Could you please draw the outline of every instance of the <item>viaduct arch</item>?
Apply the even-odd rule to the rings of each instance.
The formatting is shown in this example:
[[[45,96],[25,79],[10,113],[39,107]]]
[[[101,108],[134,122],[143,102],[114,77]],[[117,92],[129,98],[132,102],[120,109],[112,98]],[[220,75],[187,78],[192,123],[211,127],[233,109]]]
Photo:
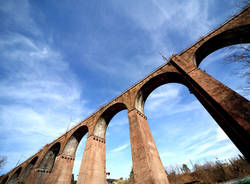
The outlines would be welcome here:
[[[89,184],[105,184],[106,177],[105,162],[105,139],[106,129],[110,121],[114,115],[124,109],[128,109],[130,137],[134,177],[137,184],[143,183],[150,184],[165,184],[169,183],[162,164],[152,135],[147,122],[147,118],[144,114],[144,103],[150,93],[158,87],[164,84],[172,82],[180,83],[188,87],[191,92],[192,92],[225,132],[246,158],[250,161],[250,103],[249,101],[198,68],[199,65],[206,56],[215,51],[226,46],[241,43],[250,43],[250,8],[247,8],[237,15],[204,37],[199,41],[187,49],[177,55],[173,55],[166,64],[160,67],[116,98],[101,108],[60,137],[51,143],[45,146],[36,154],[6,174],[5,178],[0,182],[2,184],[8,183],[47,184],[53,183],[66,184],[70,183],[76,149],[83,136],[88,135],[78,179],[78,184],[84,183]]]
[[[250,43],[250,37],[249,39],[250,31],[250,24],[246,24],[248,25],[243,25],[238,27],[227,30],[221,33],[206,41],[197,49],[195,53],[195,57],[196,65],[199,66],[199,65],[205,57],[212,53],[213,52],[220,49],[224,47],[233,45],[238,44]]]
[[[22,167],[19,167],[15,172],[10,178],[8,181],[8,184],[14,184],[17,180],[22,170]]]
[[[24,169],[23,173],[21,175],[20,180],[19,178],[20,183],[24,183],[29,175],[31,171],[34,167],[34,166],[38,159],[37,155],[36,157],[33,158],[27,165]]]

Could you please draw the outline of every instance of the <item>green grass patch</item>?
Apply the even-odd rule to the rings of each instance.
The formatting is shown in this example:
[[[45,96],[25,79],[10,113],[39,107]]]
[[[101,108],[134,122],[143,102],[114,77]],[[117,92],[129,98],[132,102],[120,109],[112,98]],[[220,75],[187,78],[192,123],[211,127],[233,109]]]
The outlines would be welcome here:
[[[235,183],[236,184],[250,184],[250,179],[249,179]]]

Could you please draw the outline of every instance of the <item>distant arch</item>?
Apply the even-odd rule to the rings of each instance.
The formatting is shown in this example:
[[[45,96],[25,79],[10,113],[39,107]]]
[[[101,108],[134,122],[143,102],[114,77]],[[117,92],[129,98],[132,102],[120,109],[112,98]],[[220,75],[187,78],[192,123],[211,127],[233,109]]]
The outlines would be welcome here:
[[[88,127],[86,125],[82,125],[84,126],[79,127],[70,137],[64,147],[62,155],[63,154],[69,156],[70,156],[74,157],[78,146],[83,136],[87,133],[88,133]]]
[[[37,156],[33,158],[25,168],[21,176],[20,180],[21,182],[26,180],[29,175],[31,171],[34,167],[34,166],[38,159],[38,156]]]
[[[107,108],[98,119],[96,124],[94,130],[93,134],[98,137],[103,138],[105,138],[106,130],[109,123],[112,118],[119,112],[128,108],[127,107],[124,103],[119,102],[112,105]]]
[[[211,38],[205,42],[197,49],[195,53],[195,57],[196,65],[199,66],[203,59],[210,54],[215,51],[224,47],[233,45],[237,44],[246,43],[250,43],[250,24],[248,24],[246,25],[240,26],[236,28],[231,29],[223,32]]]
[[[15,172],[10,178],[8,182],[8,184],[14,184],[17,180],[22,170],[22,167],[19,167]]]
[[[153,90],[154,90],[160,86],[169,83],[179,83],[184,85],[188,87],[188,86],[184,79],[182,75],[176,72],[167,72],[158,75],[152,78],[143,85],[138,92],[135,98],[134,105],[136,109],[143,113],[144,113],[144,106],[147,98]]]
[[[6,176],[5,176],[3,180],[2,180],[0,184],[5,184],[6,183],[8,179],[8,175]]]
[[[43,169],[43,170],[51,172],[53,168],[55,161],[56,157],[58,154],[60,150],[61,144],[58,142],[54,144],[47,152],[40,163],[39,168],[39,169]]]

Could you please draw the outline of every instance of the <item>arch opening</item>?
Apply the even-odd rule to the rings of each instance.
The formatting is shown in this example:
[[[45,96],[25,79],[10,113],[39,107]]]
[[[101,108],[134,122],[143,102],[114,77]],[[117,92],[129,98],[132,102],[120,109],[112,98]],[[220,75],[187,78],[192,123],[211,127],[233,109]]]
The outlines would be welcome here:
[[[138,92],[135,99],[135,108],[141,112],[144,113],[144,108],[145,102],[147,98],[153,90],[154,90],[160,86],[161,86],[168,83],[179,83],[185,85],[187,85],[180,74],[175,72],[167,72],[154,77],[144,84]]]
[[[249,53],[250,48],[250,44],[248,43],[246,44],[241,44],[228,46],[215,51],[205,58],[200,65],[200,68],[220,82],[226,86],[230,88],[244,97],[250,101],[250,94],[249,96],[250,88],[250,52]]]
[[[78,146],[81,140],[85,135],[88,131],[88,127],[84,125],[84,126],[79,127],[71,136],[65,146],[63,152],[63,154],[74,157]]]
[[[42,160],[39,166],[39,169],[47,170],[47,171],[51,172],[53,168],[55,161],[56,157],[58,154],[60,150],[61,144],[58,142],[56,143],[49,149]]]
[[[24,171],[21,176],[20,181],[22,182],[26,181],[26,180],[29,175],[31,171],[34,167],[34,166],[38,159],[37,155],[36,157],[33,158],[29,163],[24,170]]]
[[[129,126],[128,117],[128,112],[127,110],[123,110],[119,112],[110,120],[109,125],[107,128],[107,132],[105,137],[106,155],[106,172],[110,174],[106,176],[109,179],[117,179],[124,178],[122,179],[128,178],[132,167],[131,149],[130,144]]]
[[[1,184],[5,184],[7,182],[8,178],[8,176],[5,176],[3,180],[2,179]]]
[[[239,150],[235,147],[231,141],[193,94],[189,90],[185,85],[178,83],[168,83],[157,88],[150,94],[145,102],[145,113],[147,116],[147,120],[156,144],[161,159],[166,169],[181,174],[180,170],[185,163],[192,171],[193,164],[203,164],[207,161],[212,161],[214,162],[218,159],[222,160],[236,156],[240,154]],[[183,183],[186,181],[179,181],[179,183]],[[171,165],[175,165],[171,169]],[[174,181],[170,179],[170,183]]]
[[[127,177],[130,171],[132,163],[129,163],[130,166],[127,168],[128,165],[127,160],[121,160],[121,156],[122,157],[128,156],[131,161],[131,154],[129,143],[129,128],[128,119],[127,108],[126,104],[120,103],[116,103],[107,108],[99,117],[95,126],[93,134],[98,137],[105,139],[106,153],[106,163],[108,163],[105,168],[107,168],[106,173],[110,173],[107,177],[115,178],[119,179],[122,175]],[[118,166],[121,170],[125,170],[122,173],[118,171]],[[126,149],[129,153],[122,152]],[[110,132],[106,134],[108,128]],[[119,161],[119,166],[116,165]],[[118,128],[120,130],[117,132]]]
[[[81,162],[83,155],[84,150],[86,142],[86,139],[83,138],[87,136],[85,136],[88,132],[88,127],[85,125],[83,125],[73,132],[72,134],[65,145],[62,153],[63,155],[73,157],[74,159],[72,174],[72,181],[77,181],[78,175],[80,168]]]
[[[94,129],[94,135],[101,138],[105,138],[106,132],[106,130],[111,119],[119,112],[123,110],[127,109],[126,105],[122,103],[117,103],[113,105],[112,105],[105,110],[102,114],[97,121],[97,122]]]
[[[250,24],[246,25],[244,25],[236,28],[225,31],[215,36],[208,40],[199,47],[195,53],[195,57],[196,65],[199,66],[203,59],[209,55],[210,54],[219,49],[229,46],[237,44],[241,44],[250,43]]]
[[[8,184],[14,184],[17,180],[22,170],[22,167],[19,167],[15,172],[10,178],[8,182]]]

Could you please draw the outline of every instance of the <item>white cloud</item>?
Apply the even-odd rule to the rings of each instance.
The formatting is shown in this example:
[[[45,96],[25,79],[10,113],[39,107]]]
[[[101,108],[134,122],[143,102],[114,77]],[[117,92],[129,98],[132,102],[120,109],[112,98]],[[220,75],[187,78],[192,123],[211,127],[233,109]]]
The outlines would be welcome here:
[[[180,86],[166,85],[164,86],[163,86],[158,89],[151,94],[150,95],[147,100],[146,103],[145,107],[147,111],[151,112],[155,111],[159,111],[159,107],[162,107],[162,105],[169,106],[167,107],[175,105],[180,101],[180,96],[179,96],[181,88]],[[169,107],[168,109],[170,109]]]
[[[111,152],[119,152],[127,148],[128,148],[129,144],[125,144],[123,145],[118,147],[111,150]]]
[[[18,34],[12,34],[0,40],[0,48],[6,49],[1,56],[6,59],[1,67],[7,73],[6,77],[0,80],[0,98],[13,102],[12,105],[4,104],[1,107],[2,120],[4,118],[3,123],[10,125],[12,123],[16,124],[16,120],[23,121],[23,123],[32,122],[37,124],[44,125],[44,129],[40,127],[36,130],[55,132],[51,128],[51,124],[56,127],[58,124],[63,123],[65,127],[70,118],[79,119],[85,116],[90,112],[84,107],[86,102],[81,99],[82,88],[78,84],[78,82],[63,59],[62,55],[43,43],[36,44],[33,40]],[[29,130],[33,131],[33,126],[25,126],[27,132]],[[18,44],[20,48],[15,48]]]
[[[17,1],[13,1],[9,0],[11,1],[1,1],[0,4],[0,12],[6,17],[5,19],[1,19],[1,24],[9,28],[9,30],[12,30],[14,28],[11,26],[15,26],[18,25],[19,30],[23,30],[35,35],[41,35],[41,33],[35,22],[32,18],[30,12],[31,7],[28,1],[28,0]],[[36,14],[39,15],[39,13],[40,12],[36,11]]]
[[[180,91],[180,87],[178,86],[173,87],[167,86],[166,85],[165,89],[161,89],[158,93],[154,93],[150,96],[152,99],[163,98],[177,98],[179,95]]]
[[[175,84],[168,84],[163,86],[162,86],[154,91],[153,92],[148,98],[145,105],[145,110],[146,114],[148,114],[153,117],[160,117],[166,115],[172,115],[177,113],[193,111],[193,110],[200,109],[201,106],[198,100],[191,101],[187,103],[183,103],[183,97],[182,95],[185,88],[183,85]]]
[[[202,139],[203,140],[205,139],[203,138],[210,137],[211,133],[213,133],[214,129],[215,128],[208,128],[207,130],[203,131],[201,130],[199,134],[195,134],[188,138],[189,139],[185,139],[179,144],[183,147],[185,147],[185,149],[189,149],[189,150],[193,149],[196,145],[195,146],[194,142],[196,143],[200,143]]]
[[[208,18],[208,8],[211,4],[207,2],[203,1],[202,2],[193,0],[191,1],[175,1],[153,0],[148,3],[144,3],[144,1],[137,1],[137,6],[134,6],[134,3],[130,1],[126,1],[126,3],[121,3],[120,5],[126,14],[140,26],[146,31],[150,33],[151,38],[155,48],[163,48],[162,46],[167,45],[163,41],[166,33],[166,29],[176,30],[176,34],[184,34],[190,38],[193,41],[197,39],[204,34],[210,30],[212,25],[214,24],[214,20]],[[171,46],[169,45],[174,43],[168,43],[168,47]],[[185,32],[182,31],[185,30]]]
[[[211,141],[211,140],[207,142],[200,145],[196,147],[194,152],[193,153],[197,155],[199,155],[204,152],[211,148],[215,145],[216,145],[217,142],[215,141]]]
[[[118,11],[129,18],[134,27],[139,27],[142,32],[146,35],[147,44],[150,44],[150,53],[144,54],[144,51],[136,53],[129,58],[132,62],[128,62],[126,57],[122,55],[111,60],[108,58],[92,59],[96,58],[98,51],[102,51],[104,45],[101,47],[99,46],[106,43],[106,37],[102,40],[98,40],[98,44],[93,44],[91,52],[95,49],[96,53],[86,53],[82,54],[89,60],[87,67],[91,68],[95,71],[97,69],[110,75],[117,75],[120,77],[124,77],[130,80],[142,78],[146,74],[162,64],[164,64],[164,62],[159,54],[161,52],[168,57],[172,54],[180,51],[176,43],[181,44],[183,49],[189,44],[190,44],[197,40],[199,37],[208,32],[213,22],[207,15],[208,13],[207,9],[209,5],[208,3],[200,2],[195,0],[186,2],[172,2],[161,0],[153,0],[146,3],[142,0],[136,1],[137,5],[134,7],[134,2],[129,0],[130,1],[113,1],[114,11]],[[186,38],[185,42],[176,39],[181,35]],[[172,37],[172,35],[167,35],[169,30],[175,33],[177,37]],[[105,65],[100,61],[105,60]],[[112,61],[112,60],[115,60],[115,66]],[[186,40],[190,42],[188,44]],[[135,39],[131,37],[130,39]]]
[[[240,153],[234,148],[236,147],[232,144],[228,144],[219,148],[208,151],[206,153],[199,155],[199,158],[211,156],[219,156],[220,158],[224,158],[223,159],[232,157],[233,155],[237,155],[237,153]]]
[[[224,140],[230,140],[226,137],[223,136],[225,136],[219,126],[217,129],[213,128],[210,128],[206,131],[202,131],[202,133],[191,137],[187,140],[189,141],[184,141],[184,144],[182,144],[185,148],[185,153],[186,151],[187,155],[195,155],[198,157],[204,153],[210,153],[209,150],[213,150],[217,148],[220,142]],[[226,144],[229,144],[229,142],[226,142]]]
[[[1,63],[0,68],[4,75],[0,80],[0,98],[1,102],[0,109],[0,118],[1,134],[3,135],[9,132],[8,136],[2,144],[2,149],[0,154],[7,155],[11,154],[19,159],[21,151],[25,156],[21,161],[35,153],[43,146],[56,138],[66,132],[67,127],[71,128],[75,124],[89,115],[91,110],[86,107],[86,101],[82,99],[82,83],[80,85],[76,77],[71,70],[68,64],[64,59],[63,53],[50,46],[46,40],[39,39],[16,32],[7,32],[1,35],[0,42],[0,53]],[[2,11],[14,21],[15,25],[20,25],[22,29],[28,29],[30,34],[37,35],[42,34],[37,26],[29,14],[30,4],[26,1],[22,1],[21,7],[16,7],[19,3],[8,2],[10,3],[5,3],[0,9]],[[6,171],[14,167],[13,162],[9,162],[6,167]],[[13,152],[10,145],[15,146],[17,151]],[[18,148],[21,139],[24,147]],[[71,120],[73,123],[69,124]],[[21,14],[16,14],[18,12]]]
[[[225,133],[219,126],[217,129],[217,141],[229,140],[229,138]]]
[[[112,59],[106,56],[107,52],[99,59],[98,53],[104,52],[105,44],[107,44],[107,39],[106,37],[93,41],[90,51],[82,54],[86,59],[84,63],[87,67],[95,72],[98,70],[106,75],[111,76],[115,75],[130,81],[133,81],[129,84],[133,84],[136,80],[141,78],[158,67],[160,65],[165,64],[158,52],[161,52],[168,57],[175,53],[177,53],[182,49],[198,40],[198,38],[208,32],[214,24],[214,20],[208,17],[208,7],[212,4],[205,2],[195,1],[195,0],[184,2],[179,1],[173,2],[161,0],[152,0],[146,3],[142,0],[137,1],[134,7],[134,1],[129,0],[127,1],[111,1],[115,11],[119,11],[118,13],[129,19],[128,22],[145,35],[146,40],[138,40],[132,37],[129,39],[144,42],[150,47],[149,52],[145,52],[145,50],[129,55],[129,62],[128,57],[123,54],[118,56],[116,53],[108,53],[114,56]],[[180,37],[185,37],[185,42],[177,39]],[[123,49],[122,53],[130,52]],[[172,34],[168,35],[170,31]],[[115,59],[115,65],[113,62]],[[105,60],[105,66],[103,63]]]
[[[187,146],[184,146],[185,152],[185,157],[188,160],[193,159],[191,160],[196,160],[208,157],[212,158],[216,156],[218,156],[220,159],[227,158],[239,153],[239,152],[235,146],[229,140],[229,139],[225,134],[220,127],[217,127],[217,129],[213,128],[211,128],[206,132],[204,132],[204,135],[199,135],[191,137],[189,141],[184,143]],[[225,155],[224,154],[230,151],[230,149],[232,153]],[[225,141],[223,143],[223,145],[221,141]]]
[[[163,153],[159,153],[161,158],[163,159],[164,157],[168,157],[167,158],[176,156],[174,153],[170,152],[161,152]]]

